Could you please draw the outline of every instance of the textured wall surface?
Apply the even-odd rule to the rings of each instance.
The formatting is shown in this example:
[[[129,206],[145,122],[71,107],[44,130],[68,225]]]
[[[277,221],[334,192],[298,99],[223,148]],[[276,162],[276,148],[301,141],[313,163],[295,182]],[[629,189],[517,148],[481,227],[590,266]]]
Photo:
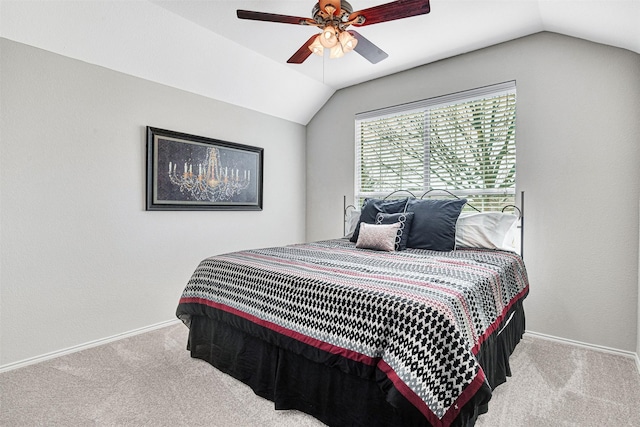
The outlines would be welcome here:
[[[525,258],[531,280],[531,292],[525,303],[529,330],[562,338],[628,351],[636,351],[638,319],[638,205],[640,185],[640,78],[640,55],[624,50],[551,33],[541,33],[469,53],[338,91],[307,126],[307,241],[339,236],[342,230],[341,216],[343,195],[353,201],[354,163],[354,117],[356,113],[507,81],[516,80],[517,90],[517,192],[525,191],[526,207]]]
[[[233,250],[302,242],[305,237],[305,130],[304,126],[150,82],[0,38],[1,97],[0,194],[1,265],[0,366],[173,319],[181,291],[200,260],[208,256]],[[145,212],[145,179],[146,125],[264,148],[264,207],[263,211]]]

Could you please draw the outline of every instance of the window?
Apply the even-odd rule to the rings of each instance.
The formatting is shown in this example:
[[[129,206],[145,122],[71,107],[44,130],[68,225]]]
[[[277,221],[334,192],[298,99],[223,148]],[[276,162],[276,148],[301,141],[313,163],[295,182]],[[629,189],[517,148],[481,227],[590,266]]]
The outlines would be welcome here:
[[[515,81],[500,84],[369,112],[356,114],[356,183],[355,194],[360,205],[365,197],[383,197],[396,190],[408,190],[419,196],[431,188],[447,190],[461,197],[465,197],[476,207],[482,210],[495,210],[507,204],[515,204],[516,151],[515,146],[516,114],[516,100]]]

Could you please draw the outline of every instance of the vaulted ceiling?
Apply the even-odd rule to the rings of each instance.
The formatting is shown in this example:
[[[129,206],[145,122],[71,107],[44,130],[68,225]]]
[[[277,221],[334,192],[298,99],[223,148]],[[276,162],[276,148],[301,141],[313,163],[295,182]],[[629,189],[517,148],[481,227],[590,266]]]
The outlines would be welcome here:
[[[640,54],[640,0],[432,0],[429,14],[362,27],[357,31],[389,54],[388,58],[377,64],[372,64],[353,51],[339,60],[313,55],[302,64],[287,64],[287,59],[318,30],[313,27],[236,19],[236,9],[242,9],[310,18],[315,0],[156,0],[28,1],[0,0],[0,36],[91,63],[299,123],[306,124],[336,90],[352,85],[481,48],[542,31],[550,31],[627,49]],[[389,0],[350,0],[353,10],[359,10],[389,2]]]

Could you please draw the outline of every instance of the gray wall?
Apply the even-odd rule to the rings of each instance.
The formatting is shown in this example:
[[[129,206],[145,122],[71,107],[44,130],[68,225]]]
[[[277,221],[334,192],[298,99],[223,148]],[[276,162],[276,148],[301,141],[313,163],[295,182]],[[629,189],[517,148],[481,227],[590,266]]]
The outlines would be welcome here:
[[[526,211],[525,259],[532,289],[526,301],[527,327],[531,331],[626,351],[636,351],[638,336],[638,244],[640,172],[640,54],[551,33],[542,33],[487,48],[338,91],[307,126],[307,241],[339,236],[342,230],[341,214],[343,194],[353,201],[354,163],[354,114],[360,112],[516,79],[518,100],[517,121],[517,191],[525,190]]]
[[[303,126],[84,63],[0,38],[0,112],[0,177],[0,367],[24,360],[173,319],[179,295],[200,260],[211,255],[239,249],[292,243],[305,241],[305,130]],[[145,129],[147,125],[256,146],[264,147],[264,210],[259,212],[146,212],[144,207],[145,187]]]

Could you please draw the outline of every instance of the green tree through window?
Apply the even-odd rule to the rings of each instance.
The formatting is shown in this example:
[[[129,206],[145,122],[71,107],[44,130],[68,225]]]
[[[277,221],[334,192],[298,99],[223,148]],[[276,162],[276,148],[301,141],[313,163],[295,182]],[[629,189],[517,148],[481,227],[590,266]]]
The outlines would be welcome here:
[[[491,87],[405,105],[375,112],[365,113],[363,117],[356,117],[356,170],[358,175],[356,181],[356,195],[360,204],[365,197],[381,197],[399,189],[409,190],[419,195],[431,188],[448,190],[459,196],[468,198],[470,203],[483,210],[494,210],[515,202],[516,154],[515,145],[516,113],[515,85],[511,83]]]

